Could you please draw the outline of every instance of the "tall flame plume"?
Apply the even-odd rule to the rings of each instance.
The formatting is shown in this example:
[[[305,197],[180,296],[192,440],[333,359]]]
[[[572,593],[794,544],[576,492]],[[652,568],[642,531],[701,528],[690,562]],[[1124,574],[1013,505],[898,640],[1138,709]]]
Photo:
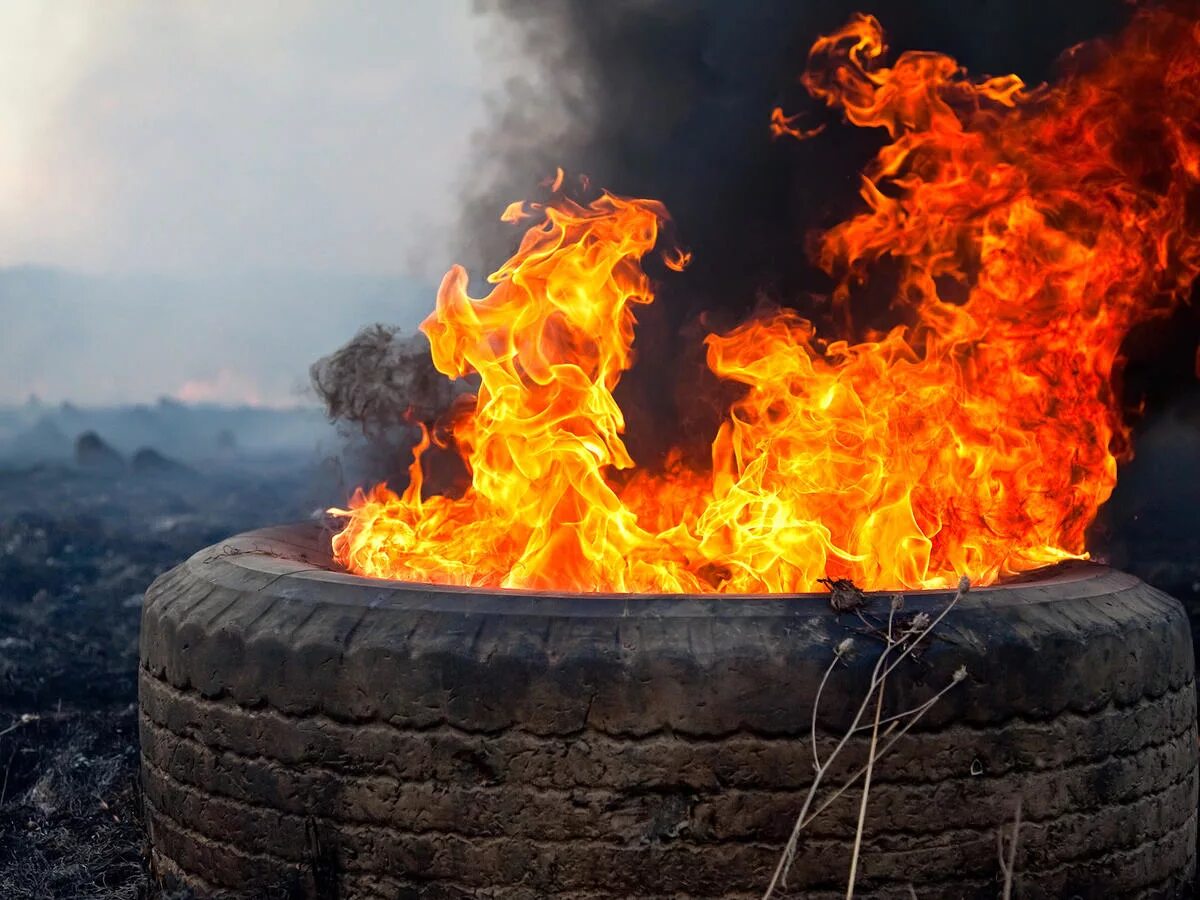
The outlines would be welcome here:
[[[1187,294],[1200,266],[1200,24],[1171,12],[1142,12],[1113,46],[1087,48],[1092,64],[1055,85],[1030,89],[1014,75],[975,81],[950,57],[932,52],[903,52],[890,67],[879,21],[862,14],[813,45],[803,81],[808,91],[857,126],[884,129],[889,139],[862,175],[862,212],[821,235],[816,261],[840,283],[833,299],[847,309],[851,295],[881,262],[900,269],[893,304],[904,324],[857,341],[827,339],[795,312],[782,311],[706,338],[708,365],[717,377],[742,387],[712,443],[712,468],[700,472],[675,461],[662,472],[637,471],[621,437],[626,424],[612,391],[633,360],[635,307],[653,302],[653,287],[640,261],[656,249],[667,212],[655,201],[604,195],[587,205],[561,197],[545,207],[514,204],[505,219],[536,218],[513,257],[491,277],[492,292],[472,300],[465,270],[453,267],[440,286],[435,310],[423,324],[437,368],[449,377],[479,376],[475,401],[423,436],[402,495],[382,485],[354,494],[333,543],[337,560],[362,575],[455,585],[582,591],[770,593],[812,591],[821,577],[845,577],[868,589],[945,587],[965,573],[979,584],[1086,553],[1085,532],[1115,485],[1118,459],[1130,452],[1116,391],[1122,341],[1134,325],[1170,311]],[[462,496],[424,495],[422,456],[434,440],[458,449],[471,475]],[[774,135],[816,139],[778,109],[769,118]],[[669,268],[685,266],[687,255],[668,250]]]

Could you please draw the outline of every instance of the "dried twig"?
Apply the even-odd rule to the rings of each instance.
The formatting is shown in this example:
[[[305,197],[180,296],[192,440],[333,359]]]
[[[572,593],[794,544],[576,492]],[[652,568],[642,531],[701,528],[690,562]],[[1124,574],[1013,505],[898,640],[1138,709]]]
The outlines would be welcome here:
[[[0,732],[0,738],[12,732],[25,725],[38,720],[42,717],[38,714],[30,713],[23,714],[9,726]]]
[[[3,781],[0,785],[0,807],[2,807],[7,797],[7,788],[11,767],[17,753],[16,749],[10,754],[5,768]]]
[[[961,667],[955,672],[951,681],[947,684],[934,696],[924,703],[898,716],[884,733],[885,738],[894,735],[876,755],[876,762],[885,757],[891,749],[947,692],[966,677],[966,667]],[[847,791],[856,784],[859,778],[863,777],[866,771],[866,765],[863,765],[836,791],[827,798],[801,825],[805,827]],[[898,718],[911,715],[910,719],[897,732]]]
[[[1004,878],[1002,894],[1002,900],[1011,900],[1012,892],[1015,876],[1016,853],[1018,849],[1022,810],[1022,798],[1018,797],[1016,804],[1014,819],[1010,836],[1006,845],[1003,829],[997,832],[997,845],[999,864]]]
[[[852,900],[853,897],[870,790],[871,777],[876,756],[884,693],[884,681],[882,677],[876,694],[876,706],[865,774],[863,790],[850,865],[847,888],[847,900]],[[887,627],[887,639],[889,646],[894,642],[893,626],[895,614],[902,604],[898,597],[891,602]]]
[[[848,639],[839,644],[835,650],[834,657],[827,668],[819,684],[812,712],[811,742],[814,761],[814,771],[818,771],[822,768],[817,742],[817,717],[820,698],[828,681],[830,675],[845,651],[849,649],[849,641]]]
[[[813,750],[816,769],[812,782],[762,900],[770,900],[777,889],[784,885],[792,864],[800,834],[809,822],[869,770],[951,687],[966,678],[965,669],[956,670],[953,680],[928,701],[904,713],[879,720],[875,725],[862,725],[862,720],[873,699],[876,703],[877,711],[881,713],[882,687],[888,675],[900,665],[949,613],[970,589],[969,581],[965,577],[960,580],[957,593],[935,618],[921,612],[912,617],[897,635],[894,631],[894,614],[902,604],[901,597],[893,598],[888,630],[888,641],[875,664],[866,693],[850,725],[824,761],[820,760],[815,737],[817,710],[824,687],[837,661],[849,649],[850,639],[843,640],[835,650],[835,658],[819,685],[813,712]],[[873,729],[872,747],[877,746],[878,726],[885,722],[890,723],[884,733],[885,737],[896,733],[878,753],[872,752],[867,763],[810,816],[810,812],[822,782],[832,764],[855,733],[868,727]],[[861,834],[857,838],[848,897],[853,896],[853,882],[861,839]],[[895,650],[900,650],[894,658],[888,659]],[[900,727],[900,722],[907,716],[908,720]]]

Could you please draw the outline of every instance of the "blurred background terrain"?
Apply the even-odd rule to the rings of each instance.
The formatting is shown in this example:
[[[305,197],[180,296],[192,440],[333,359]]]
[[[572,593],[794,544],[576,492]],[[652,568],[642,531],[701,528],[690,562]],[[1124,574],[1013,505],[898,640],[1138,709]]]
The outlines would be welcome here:
[[[243,529],[309,517],[343,493],[336,470],[318,450],[334,434],[321,410],[221,409],[165,401],[156,405],[85,409],[32,403],[0,411],[0,893],[7,898],[137,897],[157,889],[144,868],[136,773],[137,727],[135,702],[138,626],[143,591],[157,575],[204,547]]]

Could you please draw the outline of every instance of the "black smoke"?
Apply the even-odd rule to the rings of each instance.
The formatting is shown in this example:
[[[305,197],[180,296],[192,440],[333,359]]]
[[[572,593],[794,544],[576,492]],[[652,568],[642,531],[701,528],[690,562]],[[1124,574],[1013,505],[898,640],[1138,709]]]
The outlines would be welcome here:
[[[497,267],[514,247],[515,233],[495,221],[507,202],[528,197],[558,165],[618,194],[661,198],[675,218],[681,239],[696,252],[691,270],[663,287],[671,310],[710,308],[746,310],[764,293],[787,302],[828,287],[809,262],[804,245],[810,231],[833,224],[857,208],[857,174],[881,143],[880,132],[835,126],[819,138],[801,143],[771,140],[766,122],[773,106],[808,114],[805,124],[837,120],[811,100],[797,82],[813,39],[843,24],[860,3],[783,0],[733,4],[725,0],[562,0],[481,0],[481,15],[502,19],[526,74],[504,86],[491,129],[475,138],[480,171],[496,177],[470,183],[461,230],[474,239],[468,251],[476,271]],[[1077,0],[1071,3],[956,2],[924,0],[888,0],[865,9],[880,16],[894,49],[934,49],[954,55],[971,71],[987,75],[1015,71],[1034,84],[1053,75],[1056,57],[1073,44],[1116,32],[1129,17],[1130,6],[1120,0]]]
[[[677,238],[694,253],[693,263],[683,274],[651,269],[659,284],[655,306],[639,311],[638,361],[617,390],[629,418],[628,444],[641,465],[653,465],[662,448],[685,436],[701,456],[726,400],[703,366],[700,340],[707,329],[725,329],[761,304],[794,307],[826,328],[846,327],[829,319],[829,281],[812,263],[807,250],[812,235],[858,210],[858,173],[884,140],[881,133],[849,126],[808,98],[798,81],[812,39],[839,26],[855,11],[874,13],[885,27],[891,52],[926,49],[948,53],[977,75],[1015,72],[1031,84],[1054,79],[1062,53],[1078,43],[1115,35],[1137,8],[1125,0],[883,0],[866,4],[835,0],[758,0],[749,4],[725,0],[479,0],[479,14],[494,23],[499,56],[518,61],[517,73],[496,86],[492,124],[475,138],[477,162],[465,194],[462,257],[476,277],[494,269],[513,251],[520,234],[495,220],[509,201],[537,197],[536,186],[559,166],[617,194],[660,198],[672,213]],[[1124,467],[1116,494],[1098,521],[1094,543],[1103,555],[1183,596],[1200,596],[1200,533],[1195,524],[1200,492],[1193,455],[1200,442],[1200,397],[1195,389],[1200,317],[1194,302],[1165,320],[1142,326],[1128,340],[1122,390],[1135,430],[1136,459]],[[803,115],[802,126],[828,125],[822,134],[805,142],[771,140],[767,117],[776,105]],[[875,287],[886,295],[886,274]]]
[[[841,124],[837,116],[810,99],[798,82],[811,42],[860,10],[879,16],[894,51],[927,49],[950,53],[975,74],[1017,73],[1033,84],[1053,77],[1057,57],[1073,44],[1118,32],[1132,8],[1120,0],[1075,0],[1069,3],[953,2],[946,0],[888,0],[876,3],[700,0],[561,0],[482,0],[479,13],[494,20],[505,57],[520,60],[521,73],[499,87],[492,126],[475,138],[479,158],[463,209],[464,259],[476,275],[495,269],[514,249],[519,232],[496,221],[508,201],[538,197],[537,185],[559,166],[615,193],[664,200],[679,240],[694,253],[692,265],[680,274],[648,266],[658,281],[657,303],[639,313],[635,366],[617,390],[629,420],[627,441],[638,463],[649,465],[682,435],[696,438],[690,449],[703,458],[726,399],[703,365],[702,336],[709,330],[723,330],[762,305],[796,307],[827,333],[846,327],[830,320],[830,280],[812,264],[808,251],[812,236],[858,210],[858,173],[882,143],[883,133]],[[827,123],[826,132],[808,141],[771,140],[767,119],[776,105],[802,115],[805,128]],[[889,312],[884,298],[860,318],[864,325]],[[888,294],[885,276],[876,280],[879,294]]]

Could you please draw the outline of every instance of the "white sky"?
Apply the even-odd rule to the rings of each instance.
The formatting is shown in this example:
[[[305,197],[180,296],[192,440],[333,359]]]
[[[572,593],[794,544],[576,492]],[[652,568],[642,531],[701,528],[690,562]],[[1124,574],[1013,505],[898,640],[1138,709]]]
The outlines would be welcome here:
[[[470,13],[470,0],[399,0],[372,2],[283,2],[197,3],[169,0],[5,0],[0,6],[0,265],[34,262],[102,272],[291,268],[391,272],[408,270],[434,253],[453,212],[471,131],[482,119],[485,72],[479,23]]]
[[[228,402],[292,403],[313,359],[337,348],[361,326],[378,319],[411,326],[433,305],[431,289],[456,257],[453,229],[488,91],[502,90],[503,51],[495,22],[472,15],[472,0],[310,0],[214,2],[179,0],[1,0],[0,5],[0,403],[20,402],[29,395],[88,404],[151,400],[162,394]],[[4,268],[33,264],[88,276],[49,281],[16,277]]]

